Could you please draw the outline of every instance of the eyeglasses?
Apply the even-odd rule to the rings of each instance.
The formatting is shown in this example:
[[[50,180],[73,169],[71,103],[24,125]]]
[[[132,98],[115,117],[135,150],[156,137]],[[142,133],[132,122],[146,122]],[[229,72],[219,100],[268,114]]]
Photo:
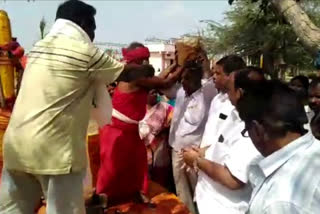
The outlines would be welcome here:
[[[252,123],[250,122],[245,122],[245,128],[241,131],[241,135],[246,138],[249,137],[249,129],[253,128],[252,127]]]
[[[246,138],[250,137],[249,136],[248,130],[245,128],[242,132],[241,130],[241,135]]]

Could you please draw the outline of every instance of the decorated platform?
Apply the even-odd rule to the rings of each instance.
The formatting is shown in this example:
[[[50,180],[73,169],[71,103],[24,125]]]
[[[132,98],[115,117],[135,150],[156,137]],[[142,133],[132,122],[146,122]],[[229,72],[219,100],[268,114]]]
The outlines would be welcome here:
[[[154,182],[150,181],[148,196],[151,200],[152,203],[156,205],[154,208],[149,207],[148,205],[131,202],[124,203],[109,207],[103,214],[191,214],[188,209],[179,199],[175,194],[169,192],[164,188],[158,184]],[[99,167],[99,139],[98,135],[91,132],[88,136],[88,149],[89,163],[92,182],[88,182],[95,186],[96,180],[97,175]],[[42,206],[38,212],[38,214],[45,214],[45,206]],[[92,214],[100,214],[97,210],[97,213]],[[89,131],[90,133],[90,126]]]
[[[155,208],[149,208],[147,205],[134,203],[132,202],[122,204],[108,208],[103,214],[191,214],[186,207],[174,194],[170,193],[165,189],[159,185],[151,181],[150,186],[150,190],[148,195],[156,206]],[[40,208],[37,214],[45,214],[45,206]],[[101,214],[97,212],[96,214]]]

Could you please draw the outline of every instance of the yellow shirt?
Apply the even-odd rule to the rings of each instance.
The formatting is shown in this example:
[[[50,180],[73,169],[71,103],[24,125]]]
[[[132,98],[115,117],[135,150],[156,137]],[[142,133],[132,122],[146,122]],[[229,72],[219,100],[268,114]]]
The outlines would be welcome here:
[[[20,91],[16,101],[9,125],[4,137],[4,164],[6,168],[34,174],[52,175],[59,174],[66,174],[75,171],[86,170],[86,139],[90,110],[95,91],[96,82],[101,80],[108,84],[114,81],[123,70],[124,65],[111,58],[94,46],[85,32],[78,26],[72,22],[62,19],[58,19],[47,36],[42,40],[36,43],[28,56],[28,63],[23,78]]]

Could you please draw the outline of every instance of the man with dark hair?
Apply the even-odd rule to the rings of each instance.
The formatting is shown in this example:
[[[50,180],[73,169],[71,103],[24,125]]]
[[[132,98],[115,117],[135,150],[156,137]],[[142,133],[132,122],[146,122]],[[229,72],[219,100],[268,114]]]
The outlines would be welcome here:
[[[87,162],[86,157],[86,136],[90,112],[97,87],[97,82],[107,85],[115,81],[123,70],[129,71],[130,67],[124,65],[111,58],[93,45],[95,26],[95,18],[96,10],[91,6],[79,0],[70,0],[61,4],[58,9],[56,20],[50,31],[43,40],[36,43],[28,56],[28,62],[21,86],[9,124],[4,137],[4,165],[0,190],[0,213],[25,214],[34,213],[34,208],[42,195],[46,196],[47,208],[47,214],[80,214],[85,212],[82,185]],[[134,67],[141,70],[141,66],[131,66]],[[112,106],[105,106],[106,110]]]
[[[247,88],[255,88],[259,91],[259,85],[260,83],[265,81],[265,79],[264,74],[262,70],[258,68],[250,66],[244,69],[234,72],[230,75],[230,79],[228,87],[229,88],[228,93],[229,98],[233,106],[236,106],[236,104],[238,100]]]
[[[306,134],[304,129],[304,125],[308,120],[302,104],[292,89],[280,82],[270,81],[260,84],[258,92],[256,87],[245,91],[237,103],[237,107],[240,117],[245,123],[246,129],[255,146],[263,156],[255,160],[250,167],[249,175],[250,181],[254,189],[249,206],[248,214],[300,213],[302,214],[316,213],[320,213],[319,200],[318,196],[320,193],[320,176],[317,175],[320,165],[320,144],[315,139],[310,132]]]
[[[78,0],[70,0],[61,4],[58,8],[56,15],[56,20],[61,19],[69,20],[70,21],[76,24],[84,30],[88,35],[93,42],[94,39],[96,26],[94,17],[96,14],[96,9],[90,5]]]
[[[185,70],[182,75],[182,82],[181,80],[182,86],[187,96],[191,96],[194,92],[201,88],[201,82],[203,74],[202,67],[199,65],[193,62],[190,62],[185,65]]]
[[[292,78],[289,83],[289,87],[293,89],[299,97],[300,98],[302,103],[305,104],[307,103],[308,95],[309,81],[308,77],[301,75],[299,75]]]
[[[245,68],[245,63],[242,58],[236,55],[228,55],[219,60],[216,64],[215,72],[214,74],[214,78],[216,86],[219,91],[224,92],[226,89],[227,83],[229,79],[229,75],[234,71],[239,70]]]
[[[266,75],[265,74],[261,68],[253,66],[246,66],[248,67],[244,68],[248,70],[252,72],[249,72],[250,79],[255,80],[261,80],[261,78],[266,79]]]
[[[202,148],[209,146],[217,141],[219,136],[218,132],[221,127],[221,123],[223,123],[230,113],[234,107],[233,107],[228,98],[227,90],[229,81],[230,75],[233,71],[239,70],[245,68],[245,63],[241,57],[234,55],[230,55],[224,57],[217,62],[214,67],[213,72],[213,79],[216,89],[220,92],[214,98],[211,103],[206,128],[201,144]]]
[[[244,214],[247,208],[251,192],[248,182],[247,176],[249,163],[259,154],[249,138],[243,135],[244,124],[241,120],[235,107],[230,104],[232,108],[230,113],[224,118],[223,122],[218,123],[220,125],[216,138],[216,142],[212,142],[212,145],[204,152],[205,149],[199,149],[187,150],[184,154],[184,160],[189,166],[199,169],[199,176],[195,195],[200,214],[208,214],[213,212],[231,214]],[[234,81],[234,76],[241,76],[241,85],[253,85],[254,82],[264,81],[263,73],[251,68],[247,68],[239,71],[235,71],[230,74],[230,78],[228,82],[227,91],[232,104],[236,104],[238,90],[232,87]],[[213,127],[206,125],[206,131]],[[231,95],[235,100],[231,99]]]
[[[204,130],[211,99],[216,94],[214,90],[209,98],[206,89],[212,82],[212,81],[202,84],[203,69],[201,65],[193,61],[189,61],[185,65],[184,71],[182,75],[182,87],[178,90],[176,98],[176,103],[173,115],[169,137],[169,143],[172,148],[172,165],[175,185],[178,197],[187,205],[191,213],[196,213],[196,208],[193,201],[194,191],[197,180],[196,173],[182,168],[183,164],[181,160],[180,154],[183,149],[194,146],[199,147]]]
[[[312,111],[316,114],[320,113],[320,78],[315,78],[311,83],[309,89],[309,106]]]

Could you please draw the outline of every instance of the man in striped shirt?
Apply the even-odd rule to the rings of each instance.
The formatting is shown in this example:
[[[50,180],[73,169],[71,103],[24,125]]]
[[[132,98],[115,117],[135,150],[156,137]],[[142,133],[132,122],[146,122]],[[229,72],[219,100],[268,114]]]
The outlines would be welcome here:
[[[255,160],[250,167],[249,174],[249,179],[253,187],[253,191],[249,205],[248,214],[306,214],[320,213],[320,178],[319,174],[320,162],[320,144],[315,139],[310,132],[306,133],[304,126],[308,121],[303,105],[300,100],[296,97],[295,92],[287,86],[279,82],[266,82],[257,86],[243,90],[240,100],[237,103],[237,108],[241,119],[245,121],[246,128],[256,148],[260,151],[263,156]]]
[[[77,0],[69,0],[58,7],[56,21],[49,33],[44,39],[36,43],[28,56],[28,61],[21,86],[4,140],[4,166],[0,191],[0,213],[21,214],[33,214],[35,205],[44,193],[47,203],[47,214],[81,214],[85,212],[82,190],[82,180],[86,167],[86,133],[88,125],[89,115],[96,87],[97,81],[109,84],[116,80],[122,71],[131,69],[106,55],[93,44],[95,25],[95,8]],[[141,69],[140,65],[134,68]]]

